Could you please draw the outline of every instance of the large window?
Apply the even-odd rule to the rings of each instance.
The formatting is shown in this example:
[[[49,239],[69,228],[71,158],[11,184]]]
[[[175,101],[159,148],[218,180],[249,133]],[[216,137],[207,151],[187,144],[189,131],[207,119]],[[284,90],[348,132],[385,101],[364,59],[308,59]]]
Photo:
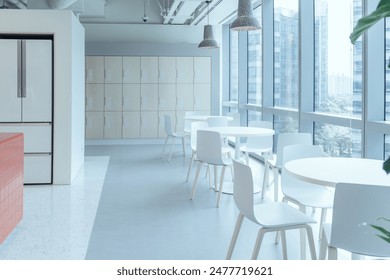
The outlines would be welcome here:
[[[231,31],[229,32],[230,36],[230,68],[230,95],[229,100],[237,102],[238,100],[238,35],[239,33],[235,31]]]
[[[385,71],[386,75],[386,83],[385,104],[385,120],[390,121],[390,19],[386,17],[386,19],[385,46],[386,47],[385,52],[385,59],[387,59],[386,67]]]
[[[299,18],[298,9],[299,5],[298,0],[291,0],[287,1],[283,0],[274,0],[274,107],[298,108],[299,102]]]
[[[262,29],[248,32],[248,85],[248,103],[250,104],[261,105],[262,99]],[[260,6],[254,10],[254,15],[261,23],[261,16],[262,10]]]
[[[315,0],[315,111],[339,115],[343,115],[361,117],[362,113],[362,103],[363,77],[362,72],[363,68],[362,43],[361,37],[355,45],[350,44],[349,36],[355,23],[362,15],[362,5],[361,0]]]

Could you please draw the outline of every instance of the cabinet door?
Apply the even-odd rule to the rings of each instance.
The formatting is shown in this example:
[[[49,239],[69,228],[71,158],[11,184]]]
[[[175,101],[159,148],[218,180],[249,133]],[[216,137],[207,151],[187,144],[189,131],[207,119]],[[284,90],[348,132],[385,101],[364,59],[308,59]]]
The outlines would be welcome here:
[[[139,84],[123,84],[123,111],[140,111],[141,103],[141,85]]]
[[[194,57],[194,83],[211,83],[211,58],[209,57]]]
[[[121,111],[122,109],[122,84],[105,84],[104,87],[105,87],[104,106],[105,111]]]
[[[140,83],[141,73],[140,57],[123,57],[123,83]]]
[[[169,84],[176,83],[176,58],[174,57],[159,57],[159,83],[165,83]]]
[[[123,115],[122,130],[122,138],[139,138],[140,136],[140,111],[132,111],[130,112],[123,112],[122,117]]]
[[[53,72],[52,65],[52,40],[23,40],[23,51],[25,54],[25,96],[22,100],[22,121],[29,122],[51,122],[52,118],[52,76]]]
[[[157,111],[158,109],[158,84],[141,84],[141,111]]]
[[[116,138],[114,139],[122,138],[122,112],[105,112],[104,115],[104,138]]]
[[[185,127],[185,121],[184,119],[186,111],[176,111],[176,131],[184,131]]]
[[[168,110],[168,111],[177,109],[176,108],[176,84],[160,84],[159,87],[159,110]]]
[[[210,92],[210,84],[194,84],[194,110],[206,111],[210,111],[210,101],[211,97]]]
[[[158,126],[158,137],[161,138],[166,138],[167,134],[165,132],[165,125],[164,116],[166,115],[170,116],[171,120],[171,128],[174,133],[176,130],[176,111],[159,111],[158,115],[159,113],[158,119],[159,117]]]
[[[193,57],[177,57],[176,60],[177,77],[176,82],[179,83],[193,83],[194,81],[194,62]]]
[[[158,136],[158,112],[156,111],[151,111],[149,112],[141,112],[141,124],[140,133],[142,138],[157,138]]]
[[[177,95],[176,110],[181,111],[192,111],[194,108],[194,85],[192,84],[177,84],[177,88],[176,95]]]
[[[89,139],[98,139],[103,138],[103,131],[104,117],[104,113],[102,112],[86,112],[86,122],[85,120],[86,128],[86,138]]]
[[[158,83],[158,57],[141,57],[141,83]]]
[[[18,55],[18,45],[20,48],[20,43],[18,43],[18,40],[0,40],[0,83],[1,87],[0,100],[0,122],[21,122],[21,98],[17,96],[20,95],[18,83],[18,63],[20,60],[20,55]]]
[[[86,84],[85,86],[86,94],[86,98],[85,103],[86,111],[103,111],[104,109],[104,85],[102,84]]]
[[[122,83],[123,70],[122,67],[122,57],[112,56],[106,56],[104,60],[104,77],[105,83]]]
[[[86,59],[86,70],[85,68],[86,74],[86,83],[104,83],[104,57],[102,56],[87,56]]]

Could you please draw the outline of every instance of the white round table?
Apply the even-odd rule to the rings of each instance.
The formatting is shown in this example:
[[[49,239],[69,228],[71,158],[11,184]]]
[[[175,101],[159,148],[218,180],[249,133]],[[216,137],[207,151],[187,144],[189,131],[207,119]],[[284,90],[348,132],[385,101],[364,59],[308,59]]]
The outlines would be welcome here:
[[[253,127],[229,126],[228,126],[226,127],[210,127],[203,130],[218,132],[223,138],[228,137],[235,137],[235,159],[238,160],[240,159],[240,137],[263,136],[272,136],[276,132],[272,129]],[[233,184],[231,183],[226,185],[224,184],[224,188],[223,193],[233,194]],[[261,187],[256,185],[254,192],[256,193],[261,191]]]
[[[307,182],[330,187],[335,187],[337,183],[341,182],[346,183],[352,183],[374,185],[381,185],[390,186],[390,176],[382,169],[383,161],[379,160],[356,158],[320,157],[322,158],[309,158],[294,160],[286,163],[284,167],[286,172],[290,175],[296,178]]]

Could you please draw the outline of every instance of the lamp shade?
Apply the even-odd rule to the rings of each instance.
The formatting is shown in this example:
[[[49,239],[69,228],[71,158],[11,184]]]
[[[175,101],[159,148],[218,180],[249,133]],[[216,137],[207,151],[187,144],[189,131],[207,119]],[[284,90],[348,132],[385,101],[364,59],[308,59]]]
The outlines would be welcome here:
[[[261,26],[259,22],[253,15],[252,1],[250,0],[239,0],[238,5],[237,19],[231,24],[230,29],[236,31],[245,31],[256,30],[261,28]]]
[[[205,25],[204,28],[204,35],[203,40],[199,43],[198,48],[219,48],[219,46],[218,42],[214,39],[213,34],[213,27],[210,25]]]

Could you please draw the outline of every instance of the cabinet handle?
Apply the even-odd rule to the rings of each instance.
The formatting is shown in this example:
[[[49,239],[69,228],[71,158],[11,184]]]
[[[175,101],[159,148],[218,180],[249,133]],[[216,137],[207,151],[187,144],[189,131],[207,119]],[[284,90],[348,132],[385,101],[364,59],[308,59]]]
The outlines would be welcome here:
[[[122,70],[122,80],[124,80],[125,76],[124,72],[125,73],[124,69],[122,69]]]
[[[140,70],[140,77],[141,81],[143,77],[143,72],[141,68]]]
[[[104,80],[106,80],[106,69],[104,69]]]

